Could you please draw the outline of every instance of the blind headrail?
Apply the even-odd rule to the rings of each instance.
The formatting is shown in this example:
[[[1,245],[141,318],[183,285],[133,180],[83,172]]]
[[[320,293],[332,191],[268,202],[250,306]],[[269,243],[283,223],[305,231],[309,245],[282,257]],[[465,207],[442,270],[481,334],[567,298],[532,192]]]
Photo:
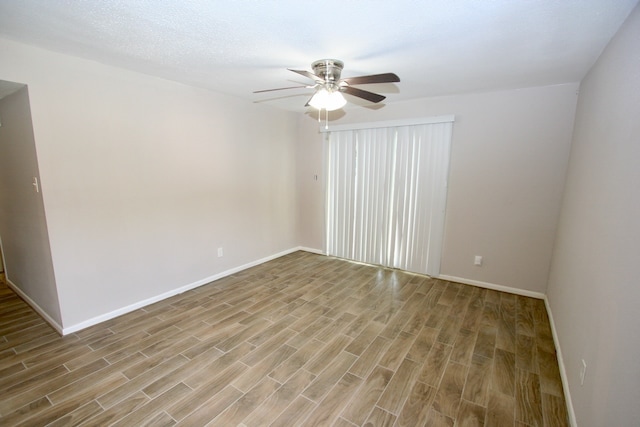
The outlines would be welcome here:
[[[319,129],[321,133],[325,133],[335,131],[358,130],[363,129],[390,128],[404,126],[453,122],[455,121],[455,115],[443,115],[438,116],[415,118],[369,122],[346,124],[331,126],[328,129],[324,128]]]

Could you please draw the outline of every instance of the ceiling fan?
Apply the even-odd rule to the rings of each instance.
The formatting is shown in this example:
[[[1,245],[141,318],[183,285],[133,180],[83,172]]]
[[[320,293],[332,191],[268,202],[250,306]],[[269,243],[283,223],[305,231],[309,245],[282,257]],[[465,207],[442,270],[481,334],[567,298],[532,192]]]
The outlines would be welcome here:
[[[281,90],[300,88],[315,88],[315,93],[304,106],[311,106],[319,110],[323,109],[330,111],[341,108],[346,104],[346,100],[341,93],[345,93],[374,103],[378,103],[385,99],[385,96],[368,91],[353,87],[355,85],[400,82],[399,77],[393,73],[388,73],[346,78],[341,78],[341,72],[344,66],[342,61],[334,59],[323,59],[312,62],[311,67],[314,71],[287,69],[313,80],[315,84],[254,91],[253,93],[260,93]]]

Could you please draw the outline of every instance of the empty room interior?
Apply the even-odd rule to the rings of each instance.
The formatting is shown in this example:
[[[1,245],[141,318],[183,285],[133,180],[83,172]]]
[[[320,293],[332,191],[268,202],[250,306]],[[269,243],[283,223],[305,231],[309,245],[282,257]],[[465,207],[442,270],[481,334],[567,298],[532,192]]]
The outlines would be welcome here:
[[[640,10],[637,0],[498,1],[291,1],[148,2],[26,0],[0,3],[0,425],[361,426],[640,426],[640,288],[636,269],[640,260]]]

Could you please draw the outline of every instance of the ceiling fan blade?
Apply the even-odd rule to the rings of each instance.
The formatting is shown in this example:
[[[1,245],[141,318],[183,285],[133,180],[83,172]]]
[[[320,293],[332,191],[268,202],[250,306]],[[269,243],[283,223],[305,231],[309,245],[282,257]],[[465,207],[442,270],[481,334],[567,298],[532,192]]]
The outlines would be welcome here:
[[[341,82],[344,82],[350,85],[368,84],[377,83],[386,83],[399,82],[400,80],[396,74],[392,73],[385,73],[373,75],[363,76],[348,78],[341,79]]]
[[[341,86],[339,89],[340,91],[348,94],[354,96],[367,100],[371,102],[376,103],[380,102],[386,98],[385,96],[374,93],[349,86]]]
[[[304,106],[307,107],[311,106],[310,105],[311,100],[312,100],[315,95],[315,93],[313,94],[305,104]]]
[[[300,70],[288,69],[288,70],[299,74],[309,78],[319,83],[323,83],[326,81],[320,77],[308,71],[304,70]]]
[[[283,87],[281,88],[268,89],[255,91],[252,93],[258,93],[269,92],[274,91],[291,89],[302,88],[311,88],[315,86],[302,85],[302,86]]]

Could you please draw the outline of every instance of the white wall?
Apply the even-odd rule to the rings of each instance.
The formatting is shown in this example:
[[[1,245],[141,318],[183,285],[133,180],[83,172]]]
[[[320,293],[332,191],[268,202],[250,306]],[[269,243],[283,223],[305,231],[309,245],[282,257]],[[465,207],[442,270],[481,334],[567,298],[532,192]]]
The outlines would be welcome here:
[[[441,274],[451,277],[484,284],[504,286],[540,294],[545,292],[568,158],[577,96],[577,83],[497,92],[448,96],[401,103],[391,103],[377,110],[364,108],[350,109],[341,119],[331,122],[337,124],[435,116],[447,114],[455,114],[445,234]],[[305,116],[300,143],[307,151],[299,155],[299,163],[306,165],[299,173],[299,198],[306,201],[301,208],[301,230],[317,230],[323,227],[323,187],[310,179],[310,174],[322,170],[322,145],[317,123]],[[303,236],[303,245],[324,249],[323,234],[306,232]],[[474,255],[484,256],[484,265],[479,267],[473,265]]]
[[[42,193],[36,192],[32,184],[34,177],[39,178],[38,166],[29,105],[28,88],[24,87],[0,100],[0,191],[0,236],[2,240],[2,251],[6,261],[6,278],[23,296],[27,296],[44,311],[53,322],[61,323],[61,318],[50,250]]]
[[[575,413],[579,426],[640,426],[640,289],[638,276],[640,255],[640,8],[636,7],[581,84],[567,180],[548,289],[548,299],[557,330]],[[584,385],[580,386],[579,377],[582,358],[588,363]]]
[[[297,164],[297,189],[298,211],[297,232],[299,244],[303,247],[324,253],[325,219],[325,181],[323,157],[323,138],[319,131],[318,122],[305,115],[299,115],[299,140],[296,160]]]
[[[0,79],[23,82],[29,86],[37,152],[63,325],[67,329],[92,319],[269,256],[296,247],[295,152],[297,116],[247,101],[0,39]],[[217,247],[224,247],[224,257],[217,258]]]

